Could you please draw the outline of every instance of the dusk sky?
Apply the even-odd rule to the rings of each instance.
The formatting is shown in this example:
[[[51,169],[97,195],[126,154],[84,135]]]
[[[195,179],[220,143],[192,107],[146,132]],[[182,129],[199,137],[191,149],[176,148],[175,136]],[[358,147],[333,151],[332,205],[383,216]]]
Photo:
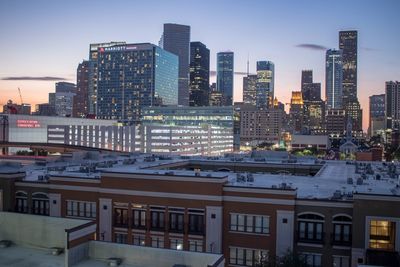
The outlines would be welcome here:
[[[400,0],[354,1],[216,1],[53,1],[43,1],[0,0],[0,102],[1,106],[11,99],[15,102],[20,103],[17,87],[21,88],[24,102],[34,104],[48,102],[48,92],[54,91],[54,80],[27,80],[20,77],[58,77],[76,83],[76,68],[81,61],[88,58],[89,43],[116,41],[125,41],[129,43],[146,42],[158,44],[163,28],[163,23],[177,23],[191,26],[191,41],[202,41],[211,51],[211,71],[216,69],[216,52],[229,50],[235,52],[235,72],[246,72],[247,56],[250,61],[250,72],[255,72],[256,60],[269,60],[275,62],[275,94],[281,102],[290,102],[290,91],[300,90],[301,69],[310,69],[314,70],[314,81],[322,83],[322,94],[325,95],[325,48],[338,48],[338,30],[358,29],[358,95],[364,112],[363,127],[366,131],[368,124],[368,96],[384,93],[384,82],[390,80],[400,80]],[[235,78],[234,101],[242,101],[242,76],[238,74]],[[21,79],[8,79],[12,77]]]

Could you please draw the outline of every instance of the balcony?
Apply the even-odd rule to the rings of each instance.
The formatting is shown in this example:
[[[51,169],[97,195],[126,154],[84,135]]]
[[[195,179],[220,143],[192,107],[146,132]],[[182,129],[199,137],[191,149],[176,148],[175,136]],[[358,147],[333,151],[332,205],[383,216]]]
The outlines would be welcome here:
[[[303,243],[318,244],[322,244],[322,246],[325,242],[324,241],[325,232],[321,232],[321,239],[313,238],[309,238],[300,237],[300,233],[297,231],[296,230],[295,239],[296,239],[295,241],[299,243]],[[307,237],[307,233],[306,232],[306,237]]]

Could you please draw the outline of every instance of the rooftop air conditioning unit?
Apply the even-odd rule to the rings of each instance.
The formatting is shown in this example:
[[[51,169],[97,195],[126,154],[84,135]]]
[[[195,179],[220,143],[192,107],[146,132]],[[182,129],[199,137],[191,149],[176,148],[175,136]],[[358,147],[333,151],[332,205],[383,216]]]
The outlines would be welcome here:
[[[122,263],[122,259],[120,258],[116,258],[112,257],[114,258],[109,258],[107,259],[108,265],[109,266],[114,267],[118,266]]]

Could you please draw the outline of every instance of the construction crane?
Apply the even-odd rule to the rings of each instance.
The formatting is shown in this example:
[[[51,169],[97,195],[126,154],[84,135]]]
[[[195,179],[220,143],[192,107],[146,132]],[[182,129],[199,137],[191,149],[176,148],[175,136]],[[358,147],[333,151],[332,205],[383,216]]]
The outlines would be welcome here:
[[[19,98],[20,96],[21,106],[23,104],[23,100],[20,88],[18,86]]]

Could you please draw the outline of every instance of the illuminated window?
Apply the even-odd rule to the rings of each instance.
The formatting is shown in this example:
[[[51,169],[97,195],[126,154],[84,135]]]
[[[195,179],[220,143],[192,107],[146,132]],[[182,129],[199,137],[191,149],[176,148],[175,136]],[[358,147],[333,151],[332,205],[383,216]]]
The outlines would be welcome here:
[[[378,249],[390,250],[394,250],[395,228],[395,222],[385,221],[372,220],[370,223],[370,233],[369,248]]]

